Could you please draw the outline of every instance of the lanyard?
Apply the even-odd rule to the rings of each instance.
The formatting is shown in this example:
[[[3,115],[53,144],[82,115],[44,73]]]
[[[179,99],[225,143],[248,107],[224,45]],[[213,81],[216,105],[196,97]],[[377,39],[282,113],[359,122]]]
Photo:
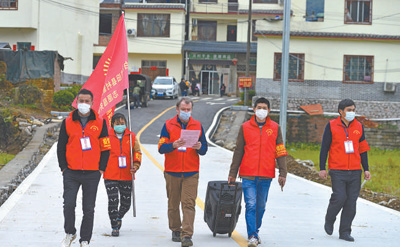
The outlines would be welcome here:
[[[347,137],[347,140],[349,140],[349,135],[348,128],[347,126],[347,131],[345,126],[346,125],[342,124],[343,127]]]

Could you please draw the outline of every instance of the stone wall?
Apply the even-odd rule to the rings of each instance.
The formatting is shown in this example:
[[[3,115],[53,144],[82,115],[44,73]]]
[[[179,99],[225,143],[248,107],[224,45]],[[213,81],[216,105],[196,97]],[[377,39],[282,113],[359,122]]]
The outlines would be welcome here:
[[[337,108],[338,104],[342,99],[349,98],[355,101],[357,109],[357,114],[363,115],[369,118],[400,118],[400,92],[398,84],[395,93],[388,93],[383,91],[383,87],[384,83],[380,82],[375,82],[372,84],[344,84],[340,81],[314,81],[309,80],[302,82],[289,82],[288,89],[288,110],[300,110],[299,105],[321,104],[323,108],[324,112],[337,112]],[[271,109],[279,109],[280,101],[280,82],[262,78],[257,80],[256,89],[257,96],[262,96],[271,100],[272,105]]]
[[[333,119],[336,117],[313,116],[302,114],[289,114],[287,120],[287,143],[295,143],[299,142],[304,143],[312,143],[321,144],[325,127],[329,120]],[[368,142],[371,147],[376,147],[386,149],[400,149],[400,129],[396,126],[394,121],[389,123],[386,122],[377,128],[365,128],[365,135]],[[279,114],[270,114],[271,119],[279,123]]]

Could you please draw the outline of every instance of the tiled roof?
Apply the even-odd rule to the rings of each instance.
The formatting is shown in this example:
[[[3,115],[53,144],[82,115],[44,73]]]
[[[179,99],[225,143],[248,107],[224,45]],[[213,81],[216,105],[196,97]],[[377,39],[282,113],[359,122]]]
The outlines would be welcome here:
[[[202,52],[223,52],[242,53],[246,53],[247,49],[247,43],[245,42],[224,42],[202,41],[185,41],[183,48],[183,51]],[[251,42],[250,52],[252,53],[256,53],[257,51],[257,44],[253,42],[252,44]]]
[[[180,9],[184,10],[185,8],[184,4],[125,4],[121,7],[124,9]]]
[[[354,33],[345,33],[323,32],[305,32],[293,31],[295,32],[290,32],[290,36],[293,37],[317,37],[338,38],[360,39],[373,39],[394,40],[400,40],[400,36],[396,35],[380,35],[376,34]],[[264,31],[258,30],[254,33],[257,35],[276,36],[282,36],[282,31]]]

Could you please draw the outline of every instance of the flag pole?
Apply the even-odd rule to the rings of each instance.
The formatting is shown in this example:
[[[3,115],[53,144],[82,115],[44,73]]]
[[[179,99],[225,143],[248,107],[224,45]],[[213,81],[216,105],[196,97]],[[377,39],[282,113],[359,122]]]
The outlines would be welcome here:
[[[135,185],[134,181],[135,177],[133,173],[132,175],[132,201],[133,217],[136,217],[136,208],[135,191]],[[130,90],[129,84],[129,80],[128,82],[127,95],[128,117],[129,131],[131,131],[131,123],[130,106],[130,93],[129,88]],[[130,163],[132,169],[133,167],[133,155],[132,140],[132,136],[130,133]]]

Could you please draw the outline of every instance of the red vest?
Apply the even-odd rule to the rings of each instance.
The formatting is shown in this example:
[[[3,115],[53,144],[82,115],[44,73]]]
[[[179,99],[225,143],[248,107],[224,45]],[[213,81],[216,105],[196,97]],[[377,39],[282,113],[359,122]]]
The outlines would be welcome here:
[[[282,144],[277,146],[276,142],[278,134],[278,129],[279,125],[268,117],[264,125],[261,130],[255,120],[255,115],[251,119],[243,124],[243,133],[245,141],[244,153],[239,171],[239,176],[257,176],[275,178],[275,159],[278,157],[287,155],[286,150]]]
[[[132,176],[130,172],[131,166],[130,162],[131,158],[130,151],[130,134],[131,132],[132,145],[132,149],[135,144],[135,134],[127,129],[126,128],[124,134],[121,141],[115,134],[114,129],[109,129],[109,135],[111,146],[110,155],[107,166],[106,170],[103,175],[103,179],[116,180],[132,180]],[[119,164],[118,157],[121,156],[126,156],[127,168],[119,168]],[[141,153],[135,152],[133,151],[134,158],[133,161],[141,163]]]
[[[362,124],[355,119],[355,120],[350,123],[348,129],[345,126],[342,122],[340,117],[330,121],[330,125],[332,136],[332,140],[329,152],[328,169],[351,170],[356,170],[361,169],[361,159],[360,154],[369,150],[370,149],[367,142],[365,140],[360,143],[359,141],[362,136],[363,132]],[[345,131],[345,127],[349,135],[348,140],[353,142],[354,153],[345,153],[345,146],[344,142],[347,141],[347,136]]]
[[[187,148],[185,152],[181,152],[176,149],[173,152],[165,154],[165,171],[172,172],[190,172],[199,171],[199,156],[196,150],[191,148]],[[182,127],[177,121],[177,116],[173,118],[166,121],[166,127],[170,137],[169,139],[169,143],[172,143],[180,138]],[[201,130],[201,123],[191,117],[186,128],[188,130]],[[199,139],[201,135],[200,132]]]
[[[68,167],[73,170],[99,170],[99,164],[101,151],[108,150],[110,149],[109,139],[106,137],[100,139],[100,135],[103,127],[103,119],[99,117],[97,113],[93,111],[95,115],[95,120],[88,121],[84,129],[83,128],[79,120],[73,121],[73,112],[70,113],[69,117],[67,117],[65,121],[67,136],[68,134],[68,142],[66,148],[66,155]],[[84,151],[83,152],[80,139],[83,137],[89,137],[91,145],[91,150]]]

